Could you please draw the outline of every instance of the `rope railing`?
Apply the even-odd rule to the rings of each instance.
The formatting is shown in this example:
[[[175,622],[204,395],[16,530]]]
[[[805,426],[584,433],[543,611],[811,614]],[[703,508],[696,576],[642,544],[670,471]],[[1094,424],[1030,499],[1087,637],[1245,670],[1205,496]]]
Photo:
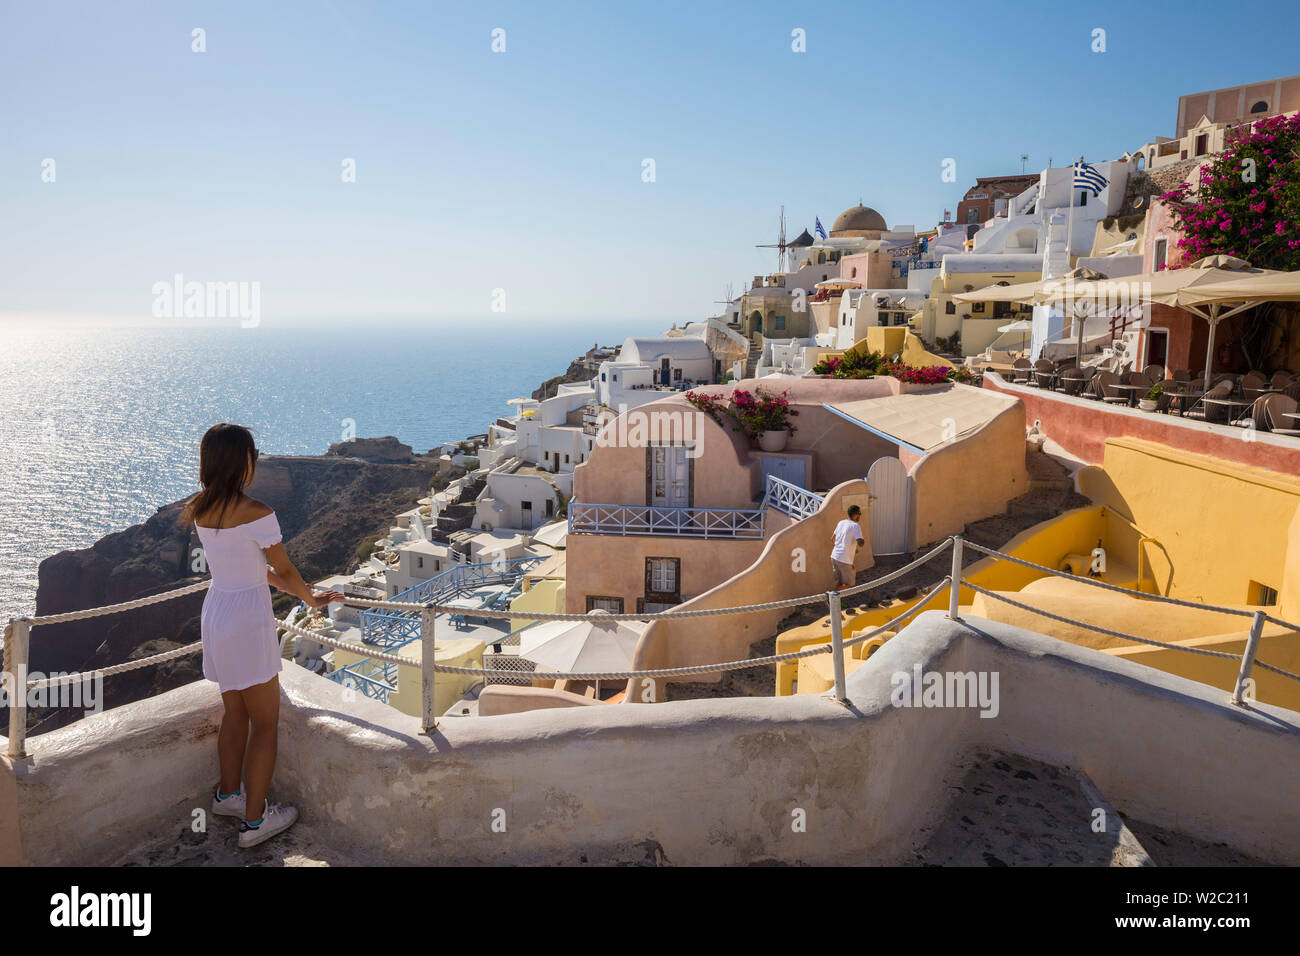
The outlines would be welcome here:
[[[32,626],[71,622],[111,614],[164,602],[206,589],[210,586],[211,580],[207,579],[183,587],[113,605],[27,618]]]
[[[1183,650],[1201,655],[1234,660],[1239,660],[1238,656],[1231,653],[1178,645],[1145,638],[1082,621],[1076,621],[1065,616],[1052,613],[1014,600],[1004,594],[987,589],[966,581],[962,586],[978,593],[1020,609],[1061,623],[1075,625],[1104,635],[1145,645],[1174,650]]]
[[[520,612],[479,608],[468,611],[464,606],[435,602],[419,603],[384,601],[345,597],[344,604],[356,607],[419,611],[429,610],[439,614],[459,613],[486,619],[508,619],[524,617],[540,622],[557,621],[591,621],[590,613],[564,613]],[[610,613],[601,615],[601,621],[640,621],[675,620],[698,617],[752,613],[759,611],[784,609],[827,601],[825,592],[798,597],[736,607],[677,610],[652,613]],[[946,539],[927,553],[889,574],[838,592],[843,597],[855,595],[891,582],[923,565],[952,546],[952,539]]]
[[[1256,612],[1244,609],[1187,601],[1163,595],[1135,591],[1131,589],[1106,583],[1085,575],[1079,575],[1035,563],[967,541],[965,546],[986,555],[1051,575],[1077,580],[1097,588],[1139,597],[1144,600],[1239,616],[1253,617]],[[1300,625],[1293,624],[1274,618],[1268,619],[1292,630],[1300,631]]]
[[[1156,602],[1253,618],[1232,701],[1241,705],[1254,666],[1288,679],[1300,681],[1300,676],[1255,658],[1265,621],[1299,633],[1300,626],[1256,610],[1218,606],[1144,593],[1041,565],[952,536],[898,569],[852,588],[741,606],[667,611],[645,614],[626,613],[601,615],[603,621],[646,621],[675,620],[780,610],[827,602],[831,613],[831,642],[793,652],[717,663],[641,670],[597,672],[535,672],[546,680],[580,680],[661,679],[764,667],[828,653],[834,657],[835,699],[845,703],[843,649],[874,637],[914,617],[947,587],[950,598],[949,617],[957,622],[961,587],[1060,623],[1077,626],[1124,641],[1222,659],[1238,660],[1238,655],[1180,644],[1163,642],[1054,614],[965,580],[962,574],[963,547],[968,547],[996,561],[1003,560],[1048,575],[1066,577],[1099,588]],[[437,715],[433,713],[433,677],[438,673],[487,678],[518,678],[519,672],[438,664],[435,658],[434,617],[439,614],[465,613],[464,607],[436,602],[414,603],[347,596],[343,603],[349,606],[419,612],[422,650],[419,660],[383,652],[372,646],[354,644],[284,621],[274,621],[278,630],[374,661],[420,667],[423,677],[422,725],[426,731],[436,726]],[[841,600],[891,583],[922,566],[952,547],[952,573],[893,620],[846,640],[842,639]],[[27,672],[31,627],[93,618],[155,604],[207,589],[212,582],[205,580],[172,590],[109,606],[12,620],[4,628],[3,667],[5,673]],[[62,686],[137,670],[201,651],[201,641],[91,672],[78,672],[25,681],[28,690]],[[479,608],[472,615],[488,619],[528,618],[532,622],[593,620],[589,614],[502,610]],[[10,702],[9,756],[25,757],[26,694]]]
[[[826,644],[798,651],[718,663],[642,670],[586,672],[535,671],[534,676],[547,680],[613,680],[642,678],[653,679],[733,671],[767,666],[833,652],[831,645]],[[370,648],[330,637],[289,624],[281,623],[281,628],[328,646],[380,661],[411,666],[423,666],[420,660],[374,651]],[[843,642],[845,648],[865,641],[894,628],[917,614],[926,603],[948,587],[950,579],[946,577],[921,599],[892,620]],[[468,667],[436,663],[436,658],[432,668],[438,673],[480,677],[519,677],[520,671]]]

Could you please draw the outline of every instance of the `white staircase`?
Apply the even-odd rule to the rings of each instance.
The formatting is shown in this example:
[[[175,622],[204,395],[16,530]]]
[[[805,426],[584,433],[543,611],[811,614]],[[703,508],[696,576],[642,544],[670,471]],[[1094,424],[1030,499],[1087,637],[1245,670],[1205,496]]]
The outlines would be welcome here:
[[[1044,256],[1043,278],[1053,278],[1062,276],[1070,270],[1069,257],[1067,253],[1067,218],[1065,213],[1058,212],[1051,215],[1048,222]]]

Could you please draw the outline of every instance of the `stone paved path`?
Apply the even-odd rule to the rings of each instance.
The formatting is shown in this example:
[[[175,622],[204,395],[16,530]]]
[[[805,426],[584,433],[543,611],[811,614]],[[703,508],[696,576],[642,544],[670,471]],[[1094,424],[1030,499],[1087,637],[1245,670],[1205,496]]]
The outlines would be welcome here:
[[[237,819],[206,814],[206,832],[195,832],[191,826],[193,808],[207,808],[210,801],[196,798],[179,806],[160,823],[158,835],[118,862],[123,866],[218,866],[241,867],[247,866],[294,867],[370,865],[383,861],[358,859],[340,853],[332,847],[329,830],[313,822],[309,813],[304,813],[292,827],[258,846],[243,851],[237,847],[238,823]]]
[[[952,801],[941,821],[918,832],[911,866],[1138,866],[1144,856],[1157,866],[1266,865],[1225,845],[1214,845],[1180,834],[1134,822],[1118,814],[1141,846],[1138,853],[1120,843],[1112,833],[1095,833],[1091,825],[1095,801],[1088,798],[1076,770],[1049,765],[1025,757],[980,750],[962,760],[960,782],[952,788]]]

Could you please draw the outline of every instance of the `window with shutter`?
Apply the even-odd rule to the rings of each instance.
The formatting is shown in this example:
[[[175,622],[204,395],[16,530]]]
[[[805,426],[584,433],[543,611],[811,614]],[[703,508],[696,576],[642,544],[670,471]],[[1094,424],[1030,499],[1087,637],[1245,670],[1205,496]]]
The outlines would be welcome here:
[[[680,602],[680,558],[653,558],[646,558],[645,569],[645,601],[674,604]]]

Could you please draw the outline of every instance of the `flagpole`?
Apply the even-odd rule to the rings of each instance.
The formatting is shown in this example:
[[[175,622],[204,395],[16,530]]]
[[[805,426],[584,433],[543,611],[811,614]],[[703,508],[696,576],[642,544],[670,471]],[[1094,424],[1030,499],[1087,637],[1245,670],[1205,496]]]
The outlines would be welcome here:
[[[1067,230],[1066,263],[1066,271],[1069,272],[1072,266],[1070,259],[1072,248],[1072,239],[1074,211],[1074,195],[1077,190],[1075,183],[1078,168],[1077,163],[1071,167],[1071,175],[1069,197],[1069,208]]]
[[[1077,162],[1072,165],[1070,175],[1069,208],[1067,227],[1066,268],[1067,276],[1072,268],[1071,258],[1074,210],[1075,207],[1074,196],[1076,191],[1076,179],[1079,167]],[[1076,304],[1071,302],[1071,314],[1072,320],[1079,323],[1078,336],[1079,344],[1076,350],[1076,368],[1078,367],[1081,356],[1082,328],[1082,321],[1079,316]]]

